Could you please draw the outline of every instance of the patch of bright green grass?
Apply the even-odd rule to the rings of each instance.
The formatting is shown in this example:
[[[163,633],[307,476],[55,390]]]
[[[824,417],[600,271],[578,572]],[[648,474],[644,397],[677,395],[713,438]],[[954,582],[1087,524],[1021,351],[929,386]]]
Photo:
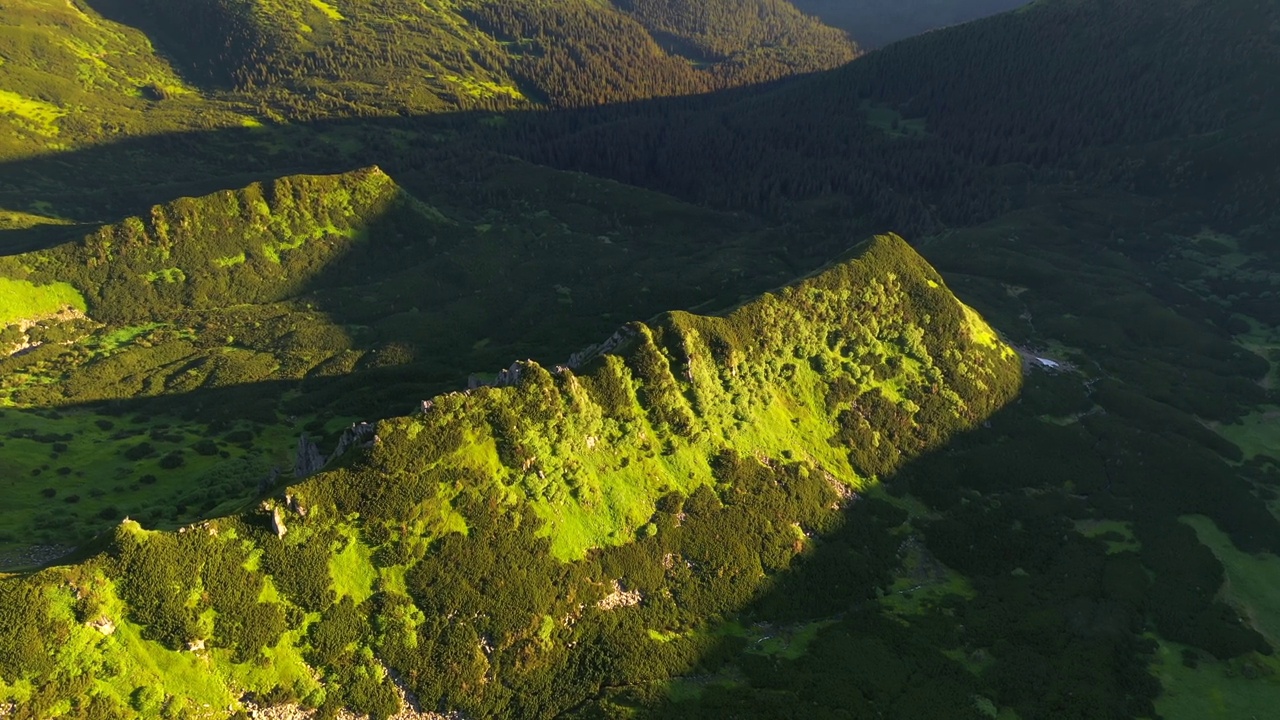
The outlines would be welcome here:
[[[162,687],[167,693],[184,698],[191,710],[202,707],[226,708],[236,700],[207,657],[192,652],[173,652],[154,641],[143,639],[140,626],[129,621],[123,603],[116,594],[112,582],[98,576],[94,582],[94,591],[101,603],[101,614],[115,623],[115,631],[106,636],[83,624],[69,623],[70,635],[65,641],[58,662],[66,670],[98,678],[95,684],[98,691],[114,697],[125,707],[137,688],[148,685]],[[59,597],[51,598],[55,613],[70,614],[74,598],[71,589],[65,586],[50,591]]]
[[[49,137],[58,136],[59,130],[56,121],[68,112],[54,104],[30,98],[15,92],[0,89],[0,115],[13,114],[23,121],[25,126],[38,133]]]
[[[321,0],[309,0],[312,5],[327,17],[332,20],[339,21],[345,20],[345,18],[337,8],[330,4]]]
[[[1210,424],[1211,428],[1236,445],[1242,450],[1246,459],[1264,455],[1280,458],[1280,407],[1266,406],[1256,411],[1241,417],[1229,424],[1215,422]]]
[[[9,230],[21,230],[46,225],[71,225],[70,221],[64,219],[26,212],[0,209],[0,231]]]
[[[87,306],[83,297],[71,284],[62,282],[39,286],[25,280],[0,277],[0,327],[21,321],[49,317],[68,307],[84,312]]]
[[[259,428],[251,444],[229,444],[216,435],[210,439],[204,425],[168,416],[152,416],[139,423],[129,416],[111,415],[83,409],[65,409],[56,413],[6,407],[0,413],[0,532],[0,551],[33,544],[74,546],[115,524],[126,515],[142,520],[147,527],[171,528],[208,516],[238,510],[256,490],[258,478],[265,477],[271,466],[289,467],[289,451],[296,439],[294,429],[282,424]],[[198,442],[212,439],[226,456],[201,454],[192,450]],[[127,453],[145,443],[151,450],[145,457],[131,458]],[[166,455],[181,454],[181,467],[166,467]]]
[[[1248,554],[1237,549],[1227,536],[1209,518],[1199,515],[1181,516],[1180,521],[1192,527],[1203,544],[1210,548],[1225,568],[1226,584],[1223,591],[1227,599],[1256,630],[1263,634],[1272,645],[1280,645],[1280,558],[1270,553]]]
[[[525,97],[515,85],[506,85],[487,80],[467,76],[447,75],[444,79],[456,86],[464,93],[472,97],[478,98],[504,96],[519,100]]]
[[[151,282],[180,283],[186,281],[186,275],[181,268],[166,268],[147,273],[144,277],[147,281]]]
[[[1235,720],[1274,717],[1280,692],[1280,661],[1272,657],[1265,657],[1254,654],[1226,663],[1202,660],[1196,668],[1185,667],[1181,656],[1187,646],[1160,640],[1156,659],[1150,671],[1163,683],[1164,691],[1155,704],[1159,715],[1170,720]]]
[[[346,546],[341,552],[332,554],[329,560],[330,573],[335,591],[339,597],[350,596],[357,605],[372,595],[374,583],[379,575],[372,562],[370,548],[360,541],[357,532],[353,529],[344,529],[343,534],[346,539]]]
[[[1076,530],[1086,537],[1103,539],[1108,545],[1107,554],[1113,554],[1125,551],[1139,551],[1140,545],[1132,532],[1131,523],[1120,521],[1103,519],[1097,520],[1087,519],[1075,521]]]
[[[821,630],[834,624],[836,620],[821,620],[794,626],[766,629],[754,628],[746,635],[751,642],[748,651],[793,660],[797,659],[806,653],[809,646]]]
[[[319,687],[315,672],[303,659],[302,653],[308,628],[313,617],[308,617],[307,621],[285,632],[275,646],[264,649],[255,661],[243,663],[220,662],[217,667],[218,673],[230,686],[262,693],[266,693],[278,686],[293,688],[304,697]]]
[[[945,566],[921,545],[913,544],[908,551],[894,580],[879,601],[891,612],[903,615],[911,615],[924,613],[939,600],[948,596],[975,597],[976,593],[968,579],[959,573]]]
[[[215,258],[213,262],[217,267],[227,268],[242,264],[246,261],[246,253],[242,251],[239,253],[231,256]]]

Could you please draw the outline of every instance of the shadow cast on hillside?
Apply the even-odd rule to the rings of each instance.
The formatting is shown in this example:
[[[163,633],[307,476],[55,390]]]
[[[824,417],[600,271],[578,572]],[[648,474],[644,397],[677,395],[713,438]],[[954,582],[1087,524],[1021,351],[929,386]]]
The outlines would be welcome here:
[[[1044,375],[1029,378],[1028,392],[982,423],[903,465],[885,479],[882,488],[854,501],[838,529],[805,541],[806,551],[726,624],[711,626],[712,643],[676,682],[613,686],[579,709],[578,717],[610,717],[620,707],[642,707],[654,718],[774,717],[982,718],[998,707],[1013,707],[1021,717],[1151,717],[1161,686],[1150,670],[1156,648],[1150,633],[1199,648],[1221,659],[1273,650],[1216,595],[1224,580],[1223,567],[1176,518],[1185,499],[1161,498],[1151,479],[1125,470],[1134,457],[1119,447],[1087,446],[1082,428],[1052,427],[1035,417],[1060,389],[1044,385]],[[1135,456],[1157,450],[1175,454],[1178,440],[1133,434],[1117,443],[1133,442]],[[1176,461],[1201,463],[1191,451]],[[1280,537],[1271,537],[1270,551],[1280,550]],[[1168,495],[1184,493],[1169,479]]]
[[[837,69],[824,73],[800,74],[787,79],[704,94],[653,98],[586,108],[504,111],[463,110],[418,116],[340,117],[284,123],[266,121],[256,126],[170,132],[126,137],[111,143],[11,160],[0,165],[0,208],[45,214],[80,223],[110,223],[131,215],[145,215],[152,206],[294,174],[329,174],[378,165],[413,192],[419,180],[430,186],[435,165],[460,166],[491,155],[520,157],[558,169],[596,171],[593,148],[574,148],[579,132],[608,132],[611,127],[642,119],[647,144],[665,122],[683,122],[693,111],[720,111],[768,92],[841,72]],[[0,253],[26,251],[74,237],[74,232],[0,231]],[[617,166],[597,174],[626,182],[654,162],[638,156],[622,163],[623,157],[637,154],[638,146],[599,161],[618,162]],[[704,200],[682,191],[676,194],[699,203]],[[849,118],[856,126],[863,123],[861,116]],[[598,143],[601,138],[592,136],[582,142]],[[620,147],[626,144],[621,136],[614,138]]]

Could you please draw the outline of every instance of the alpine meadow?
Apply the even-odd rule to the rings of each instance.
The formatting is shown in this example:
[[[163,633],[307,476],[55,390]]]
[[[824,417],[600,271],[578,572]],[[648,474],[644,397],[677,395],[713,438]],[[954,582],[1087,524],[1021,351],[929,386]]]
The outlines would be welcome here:
[[[900,718],[904,720],[1227,720],[1273,717],[1280,700],[1280,152],[1280,4],[1267,0],[409,0],[0,0],[0,719]]]

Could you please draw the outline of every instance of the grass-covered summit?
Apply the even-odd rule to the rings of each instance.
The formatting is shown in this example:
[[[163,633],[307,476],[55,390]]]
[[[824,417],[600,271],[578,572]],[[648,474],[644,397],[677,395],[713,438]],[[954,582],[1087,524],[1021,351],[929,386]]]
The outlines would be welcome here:
[[[861,246],[851,258],[718,317],[673,313],[625,326],[605,349],[575,356],[572,369],[519,362],[500,384],[436,397],[419,414],[380,421],[369,447],[343,455],[332,468],[267,499],[260,508],[165,533],[125,521],[96,554],[77,564],[0,581],[0,695],[34,717],[203,717],[206,705],[219,716],[255,704],[301,702],[329,715],[343,707],[385,718],[405,694],[425,709],[461,709],[477,716],[544,717],[594,708],[655,706],[669,678],[689,672],[726,637],[744,637],[728,619],[743,613],[771,616],[765,593],[787,583],[817,583],[784,612],[834,618],[856,597],[888,582],[894,561],[890,531],[906,516],[870,496],[878,477],[986,419],[1018,391],[1021,362],[900,238],[884,235]],[[958,685],[938,694],[941,703],[969,702]],[[833,550],[847,557],[833,567],[822,558]]]

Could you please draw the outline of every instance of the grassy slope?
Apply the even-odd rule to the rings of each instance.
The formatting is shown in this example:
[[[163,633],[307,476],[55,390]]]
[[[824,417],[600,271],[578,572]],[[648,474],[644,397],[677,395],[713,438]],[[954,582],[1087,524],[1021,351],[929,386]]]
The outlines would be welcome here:
[[[68,308],[73,308],[81,312],[86,309],[83,297],[74,287],[66,283],[58,283],[37,285],[27,281],[8,278],[0,278],[0,325],[12,325],[24,320],[33,321],[46,318]]]
[[[1201,662],[1198,667],[1187,667],[1178,656],[1183,646],[1164,643],[1156,670],[1170,690],[1157,706],[1162,715],[1171,718],[1228,718],[1262,716],[1269,712],[1280,689],[1280,663],[1274,658],[1255,654],[1226,663]],[[1211,548],[1226,569],[1226,580],[1221,592],[1228,603],[1274,644],[1280,636],[1280,563],[1274,555],[1249,555],[1238,550],[1210,519],[1203,516],[1186,516],[1180,520],[1191,526],[1204,544]]]
[[[0,158],[7,159],[105,141],[120,134],[155,132],[238,122],[234,113],[218,110],[201,100],[166,61],[156,55],[148,39],[140,31],[105,20],[85,4],[50,0],[6,0],[0,20],[0,110]],[[157,93],[163,93],[170,101],[159,105]]]
[[[321,582],[360,601],[375,583],[393,592],[405,568],[378,558],[400,543],[417,544],[451,533],[448,506],[496,490],[517,505],[528,501],[547,521],[551,553],[569,559],[598,544],[622,542],[651,514],[658,494],[709,482],[708,456],[729,448],[770,465],[776,457],[799,463],[805,473],[830,473],[831,482],[862,487],[872,478],[849,466],[875,449],[899,448],[903,459],[948,436],[937,422],[884,436],[874,425],[849,436],[840,419],[878,387],[897,386],[904,397],[890,413],[942,415],[954,429],[972,426],[1009,399],[1019,380],[1017,361],[943,286],[939,277],[898,238],[879,237],[854,258],[719,318],[677,313],[632,326],[634,339],[580,371],[550,372],[529,363],[518,385],[439,397],[427,415],[383,421],[373,450],[355,462],[291,488],[308,518],[285,509],[290,547],[332,538]],[[40,587],[48,619],[67,640],[53,663],[81,697],[99,697],[125,716],[150,701],[139,688],[163,680],[164,704],[225,707],[245,690],[267,691],[281,683],[311,685],[299,664],[314,648],[297,633],[286,633],[274,649],[254,649],[255,664],[234,663],[227,648],[192,654],[169,651],[140,636],[137,618],[154,616],[154,610],[121,605],[116,587],[129,579],[104,556],[79,566],[50,570],[17,582]],[[262,517],[254,513],[190,528],[187,535],[151,533],[130,522],[119,529],[111,555],[122,557],[176,541],[182,563],[225,552],[256,554],[255,546],[279,553],[258,533],[242,535]],[[0,693],[32,704],[47,678],[4,676]],[[250,560],[244,562],[270,608],[286,602]],[[107,638],[81,623],[104,616],[117,628]],[[379,550],[380,526],[402,538]],[[74,603],[66,580],[90,600]],[[102,679],[87,686],[73,684],[87,673]],[[203,542],[223,549],[191,556]],[[926,336],[911,330],[923,323],[933,328]],[[198,620],[193,631],[202,636],[210,631]],[[221,582],[208,567],[205,582]],[[882,472],[898,463],[896,451]],[[921,390],[931,381],[940,393]]]
[[[146,222],[134,217],[79,241],[39,253],[4,258],[0,287],[7,332],[38,347],[6,360],[4,432],[5,495],[11,509],[0,524],[5,541],[72,546],[125,513],[159,522],[180,522],[244,498],[273,467],[288,468],[297,419],[286,421],[270,410],[254,419],[243,405],[220,418],[184,412],[180,405],[128,413],[93,402],[179,394],[200,388],[224,388],[299,375],[344,348],[345,336],[317,313],[290,314],[277,303],[294,295],[331,260],[365,239],[362,232],[397,213],[432,222],[429,211],[403,194],[387,176],[373,169],[336,177],[297,177],[155,209]],[[190,312],[220,314],[233,305],[254,309],[243,314],[245,326],[215,337]],[[337,332],[331,345],[302,346],[283,359],[270,351],[282,334]],[[53,315],[68,306],[88,313],[88,319]],[[261,335],[263,323],[275,326],[266,337]],[[311,433],[324,435],[323,421]]]
[[[560,4],[387,0],[381,3],[280,0],[247,5],[226,0],[186,0],[154,4],[100,0],[66,3],[49,0],[7,0],[0,30],[0,122],[6,130],[0,143],[0,158],[14,158],[102,142],[113,136],[257,123],[259,118],[387,115],[567,102],[581,105],[586,98],[585,79],[619,85],[600,88],[602,101],[708,90],[724,82],[737,84],[832,67],[853,57],[853,48],[840,33],[800,14],[785,3],[759,8],[728,4],[715,34],[735,49],[732,57],[699,69],[660,48],[643,24],[610,4],[579,2]],[[653,65],[651,77],[620,66],[616,51],[635,55]],[[568,43],[576,52],[548,65],[540,58]],[[767,31],[734,35],[738,15]],[[562,79],[579,74],[582,89],[563,95]],[[558,28],[552,42],[532,31],[535,25]],[[681,10],[677,24],[689,22]]]
[[[327,449],[345,422],[405,413],[417,399],[464,384],[469,371],[506,364],[513,353],[555,363],[580,346],[608,335],[626,317],[646,317],[668,306],[732,305],[747,291],[777,285],[792,271],[769,251],[776,235],[747,220],[684,205],[657,194],[505,160],[469,163],[462,178],[449,168],[411,178],[425,202],[407,194],[376,168],[326,177],[298,176],[169,203],[50,249],[0,259],[0,273],[12,287],[55,282],[83,289],[88,319],[49,318],[24,331],[15,325],[4,331],[5,344],[29,341],[40,347],[3,360],[6,410],[0,424],[7,448],[5,496],[12,511],[0,523],[7,544],[73,545],[127,515],[152,523],[183,523],[252,494],[274,465],[287,471],[296,435],[305,430]],[[171,455],[181,468],[157,465]],[[18,299],[30,305],[39,298],[26,292]],[[203,477],[194,489],[182,480]]]

